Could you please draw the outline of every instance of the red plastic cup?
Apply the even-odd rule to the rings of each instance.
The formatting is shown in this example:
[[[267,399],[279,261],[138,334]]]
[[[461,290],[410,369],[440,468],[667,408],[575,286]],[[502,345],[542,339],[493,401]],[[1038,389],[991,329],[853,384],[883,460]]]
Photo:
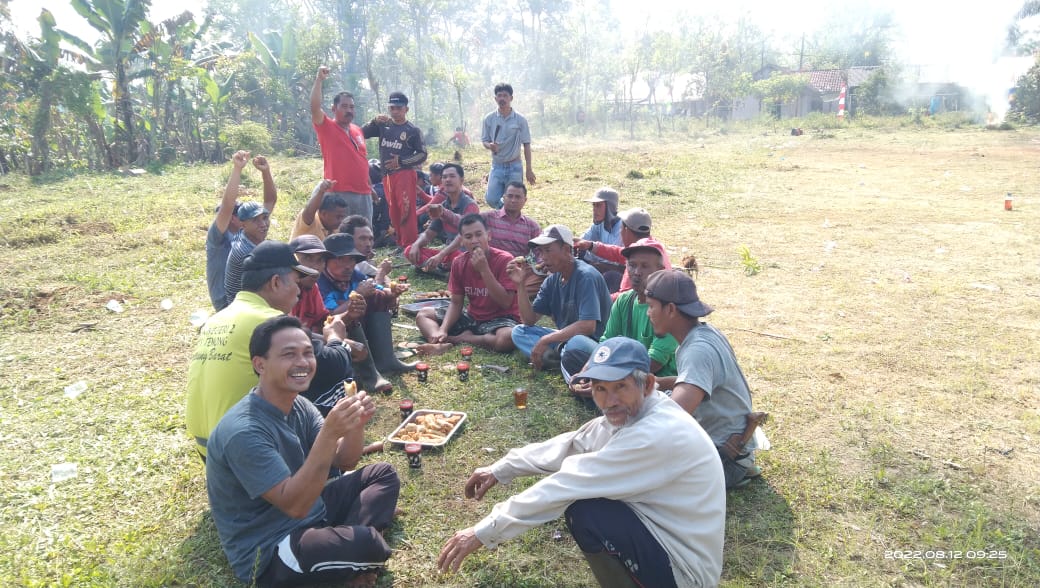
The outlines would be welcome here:
[[[428,375],[430,367],[427,363],[420,362],[416,364],[415,368],[417,373],[417,379],[419,383],[426,383],[428,380]]]
[[[472,356],[474,351],[471,346],[465,346],[460,349],[460,355],[464,360],[469,361]]]
[[[1013,197],[1009,194],[1005,197],[1004,206],[1004,210],[1009,211],[1013,211]]]
[[[465,362],[457,362],[458,377],[460,382],[464,382],[468,381],[470,367],[469,363]]]

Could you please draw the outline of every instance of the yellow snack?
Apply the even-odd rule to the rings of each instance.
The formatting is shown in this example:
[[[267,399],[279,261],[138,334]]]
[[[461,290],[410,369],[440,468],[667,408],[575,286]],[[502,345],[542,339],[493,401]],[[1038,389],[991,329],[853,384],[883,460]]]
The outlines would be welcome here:
[[[356,291],[351,291],[348,297],[351,299],[363,299],[363,296],[361,295]]]

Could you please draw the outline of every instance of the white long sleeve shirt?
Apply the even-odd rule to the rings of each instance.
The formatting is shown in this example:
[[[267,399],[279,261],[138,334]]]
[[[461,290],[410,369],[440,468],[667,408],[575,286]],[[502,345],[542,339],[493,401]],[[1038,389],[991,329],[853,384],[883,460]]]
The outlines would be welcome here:
[[[487,548],[494,548],[536,526],[559,518],[570,504],[581,499],[604,498],[627,502],[669,556],[676,583],[680,588],[718,585],[722,571],[725,516],[724,475],[716,447],[695,420],[673,401],[656,390],[646,398],[639,414],[623,427],[613,427],[603,416],[590,421],[577,430],[512,451],[487,469],[504,485],[523,475],[543,475],[547,476],[522,492],[494,506],[490,514],[475,526],[475,534]]]

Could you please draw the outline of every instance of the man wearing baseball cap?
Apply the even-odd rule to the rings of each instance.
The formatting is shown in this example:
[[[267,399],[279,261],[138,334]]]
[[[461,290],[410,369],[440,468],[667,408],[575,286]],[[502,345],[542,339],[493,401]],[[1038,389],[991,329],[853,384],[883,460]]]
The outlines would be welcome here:
[[[199,453],[205,458],[207,437],[225,412],[257,384],[257,376],[252,368],[248,347],[250,335],[256,326],[270,317],[289,313],[300,297],[299,281],[306,276],[316,276],[319,272],[298,262],[288,244],[275,241],[263,241],[243,260],[242,289],[231,304],[211,317],[202,328],[189,366],[186,417],[188,431],[196,440]]]
[[[619,200],[619,193],[607,185],[597,190],[593,197],[584,201],[592,204],[593,222],[580,239],[584,241],[599,242],[614,245],[622,245],[620,232],[622,227],[618,214]],[[609,261],[586,249],[578,253],[579,257],[603,273],[612,271],[620,274],[623,267],[623,262],[615,262]],[[617,290],[617,284],[615,280],[613,291]]]
[[[216,209],[216,215],[207,233],[206,244],[206,273],[208,289],[213,307],[218,312],[230,303],[225,287],[228,259],[234,244],[243,237],[243,223],[238,219],[239,206],[237,199],[242,171],[249,161],[250,152],[242,150],[235,153],[232,158],[232,167],[221,202]],[[253,166],[262,173],[264,195],[263,210],[272,211],[277,201],[277,192],[268,162],[261,155],[252,159]]]
[[[242,224],[242,238],[237,239],[232,245],[231,251],[228,256],[225,283],[226,299],[229,304],[233,301],[236,295],[242,288],[242,281],[245,259],[250,255],[254,248],[266,239],[270,226],[270,211],[257,201],[243,202],[237,208],[236,216]]]
[[[725,518],[725,493],[720,462],[705,431],[680,407],[655,388],[646,347],[633,339],[618,337],[601,342],[577,377],[591,381],[593,400],[603,414],[578,429],[542,442],[515,449],[489,467],[478,468],[465,483],[465,496],[480,499],[493,486],[527,475],[549,475],[522,492],[494,506],[490,514],[475,525],[455,533],[442,548],[437,562],[441,571],[457,570],[467,556],[484,546],[492,549],[536,526],[564,515],[571,533],[601,586],[652,586],[656,588],[717,586],[722,571]]]
[[[754,463],[755,443],[753,437],[754,429],[764,421],[767,415],[753,412],[750,390],[729,342],[718,329],[700,320],[714,310],[700,300],[693,280],[685,271],[674,269],[654,272],[646,283],[647,312],[656,336],[672,335],[680,344],[676,352],[677,375],[671,396],[673,400],[694,416],[711,438],[721,456],[727,489],[743,485],[762,472]]]
[[[612,291],[612,298],[616,300],[619,294],[633,288],[627,265],[628,259],[623,253],[624,248],[628,247],[637,241],[645,241],[647,245],[660,244],[651,234],[652,222],[651,215],[645,210],[641,208],[632,208],[618,213],[621,228],[620,233],[621,245],[614,245],[602,242],[580,239],[575,242],[575,250],[586,250],[607,261],[623,265],[619,286],[616,291]],[[661,245],[659,249],[662,256],[663,268],[671,269],[670,257]],[[609,287],[615,279],[613,270],[609,270],[604,275]]]
[[[623,249],[623,257],[627,262],[626,276],[631,275],[632,288],[620,294],[612,306],[601,341],[620,336],[629,337],[642,343],[648,350],[651,363],[651,372],[656,376],[659,389],[666,390],[671,389],[676,375],[675,353],[678,343],[671,335],[657,337],[648,317],[645,295],[646,280],[653,273],[662,269],[667,256],[661,244],[654,239],[645,238],[636,241]],[[561,370],[565,378],[571,385],[571,392],[580,397],[589,398],[590,390],[587,383],[573,381],[571,373],[576,373],[588,360],[598,343],[586,336],[577,336],[568,341],[561,362]]]
[[[379,155],[384,173],[383,184],[392,226],[396,233],[398,245],[403,248],[413,244],[418,237],[416,209],[417,173],[428,156],[420,129],[407,120],[408,97],[400,91],[390,93],[388,103],[389,116],[380,114],[361,128],[366,138],[378,137],[379,141]]]
[[[602,334],[611,303],[606,284],[601,274],[589,265],[573,256],[573,234],[566,226],[557,224],[545,228],[539,236],[529,241],[530,250],[537,260],[534,268],[522,258],[513,259],[507,266],[508,276],[517,287],[518,307],[522,324],[515,326],[511,334],[514,345],[529,359],[536,370],[558,369],[563,345],[572,337],[583,335],[598,340]],[[550,274],[541,285],[532,303],[526,288],[536,268]],[[552,316],[556,329],[535,325],[544,314]]]

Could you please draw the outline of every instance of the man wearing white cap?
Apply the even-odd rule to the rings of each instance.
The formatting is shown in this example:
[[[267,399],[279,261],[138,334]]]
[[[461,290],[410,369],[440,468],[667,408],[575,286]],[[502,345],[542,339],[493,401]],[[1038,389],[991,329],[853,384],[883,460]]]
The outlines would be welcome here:
[[[708,436],[682,408],[655,389],[645,346],[634,340],[619,336],[600,343],[578,377],[591,381],[592,397],[603,414],[575,430],[542,442],[514,449],[493,465],[476,469],[465,484],[465,496],[478,499],[499,482],[506,484],[521,476],[546,475],[537,483],[494,507],[489,515],[472,527],[456,532],[444,545],[437,560],[441,571],[457,570],[467,556],[482,547],[493,548],[563,514],[571,533],[601,587],[688,588],[717,585],[721,576],[726,505],[721,466]]]
[[[529,298],[526,286],[535,270],[521,258],[515,259],[506,267],[509,277],[518,288],[517,299],[522,324],[513,328],[512,339],[515,346],[529,359],[536,370],[558,369],[563,344],[574,336],[585,335],[597,341],[602,334],[610,309],[611,301],[603,276],[591,266],[573,256],[573,234],[565,225],[551,225],[542,231],[541,235],[529,241],[529,246],[538,261],[535,265],[551,273],[541,285],[533,302]],[[556,329],[535,325],[544,314],[552,316]]]

